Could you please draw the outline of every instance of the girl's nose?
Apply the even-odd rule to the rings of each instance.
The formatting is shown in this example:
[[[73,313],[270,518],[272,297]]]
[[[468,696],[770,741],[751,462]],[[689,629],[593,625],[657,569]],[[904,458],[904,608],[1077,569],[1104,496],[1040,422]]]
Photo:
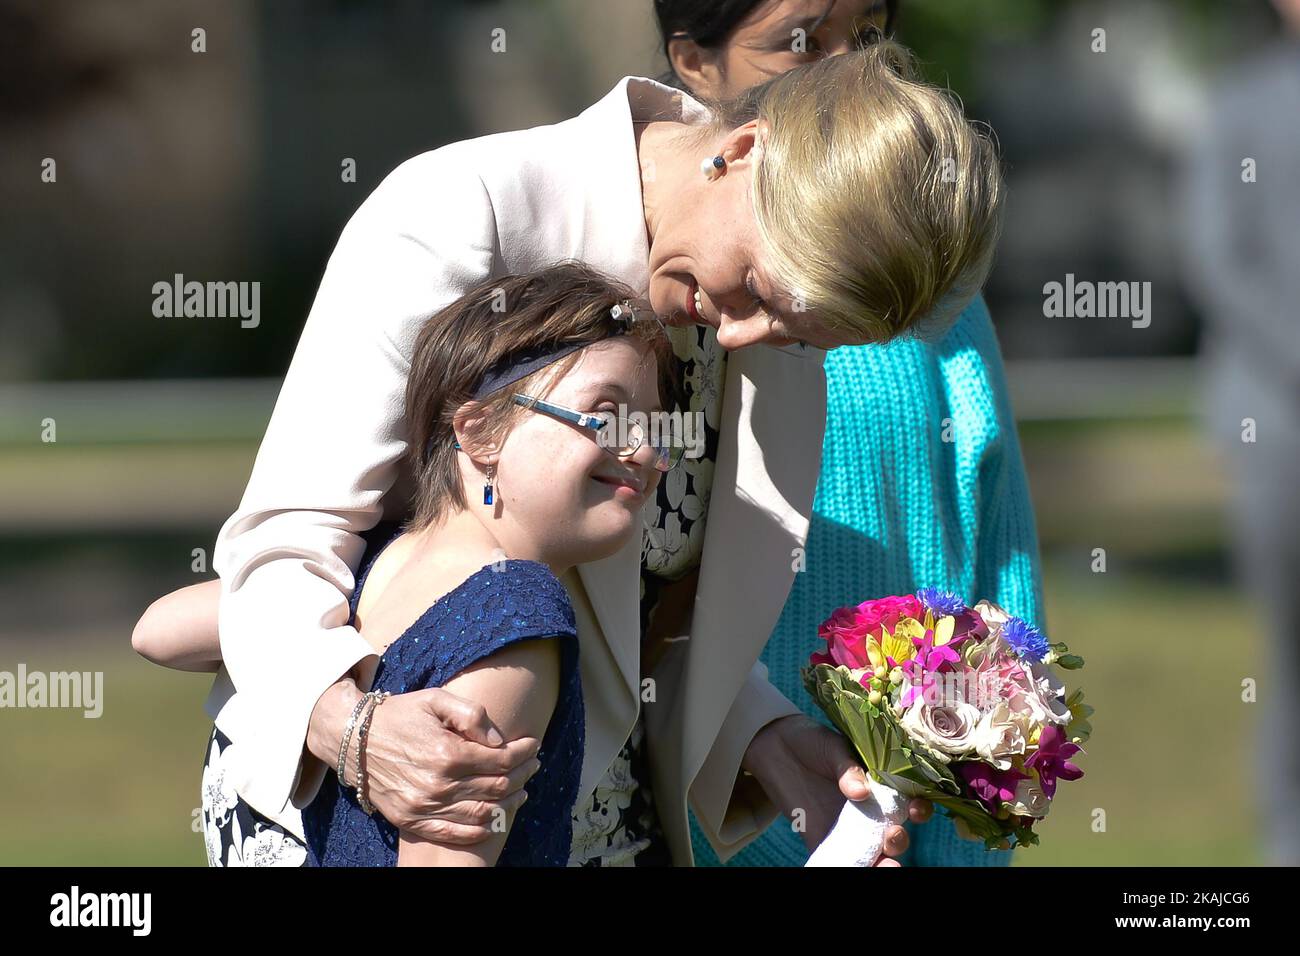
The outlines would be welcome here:
[[[646,439],[633,453],[627,460],[639,468],[642,473],[641,477],[648,482],[658,473],[655,464],[659,453]]]

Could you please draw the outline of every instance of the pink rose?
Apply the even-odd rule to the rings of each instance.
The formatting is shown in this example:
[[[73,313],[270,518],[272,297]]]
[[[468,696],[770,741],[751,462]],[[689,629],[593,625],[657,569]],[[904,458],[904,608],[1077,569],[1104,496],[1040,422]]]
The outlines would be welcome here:
[[[814,653],[811,658],[813,664],[822,663],[846,666],[853,670],[869,666],[866,648],[867,639],[874,636],[879,642],[882,626],[891,635],[900,618],[908,616],[921,621],[925,609],[913,595],[887,597],[837,609],[819,626],[818,635],[828,643],[827,651]]]

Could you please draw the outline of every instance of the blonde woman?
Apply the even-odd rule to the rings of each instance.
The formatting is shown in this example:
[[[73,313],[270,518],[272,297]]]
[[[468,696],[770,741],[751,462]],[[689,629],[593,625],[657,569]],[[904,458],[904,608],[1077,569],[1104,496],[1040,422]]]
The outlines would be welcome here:
[[[659,860],[691,865],[688,802],[713,849],[725,859],[783,814],[805,819],[811,838],[827,832],[843,799],[865,798],[866,784],[842,738],[807,718],[772,686],[758,657],[781,612],[807,534],[825,421],[824,350],[944,327],[972,299],[987,275],[997,237],[1003,188],[994,149],[945,93],[914,80],[906,52],[890,43],[799,68],[714,110],[650,78],[626,77],[589,109],[562,123],[455,143],[404,162],[375,190],[345,228],[326,271],[239,509],[220,531],[214,563],[221,576],[220,641],[223,662],[207,706],[229,744],[223,772],[243,803],[301,840],[300,808],[311,802],[340,745],[350,713],[373,679],[377,655],[346,621],[365,530],[406,510],[411,479],[399,467],[410,431],[400,409],[414,333],[425,317],[492,275],[528,272],[560,259],[579,259],[633,288],[682,336],[702,324],[728,354],[725,375],[698,380],[712,433],[693,475],[694,510],[689,552],[666,583],[641,558],[675,531],[661,526],[607,559],[578,566],[563,577],[577,617],[587,731],[571,864],[607,865]],[[394,696],[374,713],[367,743],[369,801],[399,829],[447,844],[476,845],[535,766],[536,739],[500,741],[482,708],[436,689]],[[497,473],[504,508],[529,491]],[[895,856],[906,844],[899,828],[889,849]]]
[[[1041,626],[1041,578],[1035,522],[996,339],[987,308],[977,296],[945,335],[932,342],[914,341],[840,348],[827,355],[828,418],[805,572],[797,576],[774,633],[760,655],[774,686],[816,720],[827,720],[803,687],[799,671],[817,645],[816,628],[829,609],[870,596],[910,593],[927,586],[990,599]],[[654,9],[670,70],[661,81],[699,97],[724,99],[812,60],[849,53],[892,31],[900,6],[893,0],[745,0],[723,4],[686,0],[655,0]],[[911,830],[905,865],[1006,865],[1011,853],[985,851],[981,842],[962,839],[948,817]],[[775,826],[726,862],[730,865],[803,865],[814,845],[790,827]],[[684,358],[687,371],[714,366],[718,354],[703,335]],[[691,832],[697,865],[719,861],[697,825]],[[660,505],[672,510],[661,487]]]

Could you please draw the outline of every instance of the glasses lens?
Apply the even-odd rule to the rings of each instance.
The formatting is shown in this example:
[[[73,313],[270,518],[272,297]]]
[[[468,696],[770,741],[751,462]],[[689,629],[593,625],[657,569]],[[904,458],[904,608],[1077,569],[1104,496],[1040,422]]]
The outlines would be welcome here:
[[[608,410],[588,413],[604,423],[597,435],[598,445],[619,457],[630,457],[644,442],[644,433],[638,423]]]
[[[592,413],[605,422],[597,438],[602,447],[622,458],[632,457],[643,446],[648,444],[653,452],[651,463],[658,471],[667,472],[677,465],[685,455],[687,448],[676,427],[665,425],[658,432],[653,429],[647,434],[646,427],[639,420],[606,411]]]
[[[655,454],[652,465],[660,472],[669,472],[679,464],[683,457],[684,449],[673,446],[658,446],[654,448]]]
[[[625,437],[618,450],[619,457],[629,457],[645,444],[646,438],[643,428],[637,421],[624,417],[619,419],[619,426],[623,431]]]
[[[656,436],[652,436],[652,440],[655,450],[655,467],[665,473],[675,467],[683,458],[687,449],[679,428],[674,425],[667,426]]]

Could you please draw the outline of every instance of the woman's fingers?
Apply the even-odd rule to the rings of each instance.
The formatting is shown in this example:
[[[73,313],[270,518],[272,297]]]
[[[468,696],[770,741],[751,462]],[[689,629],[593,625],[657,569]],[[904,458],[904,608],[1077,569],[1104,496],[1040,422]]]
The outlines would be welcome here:
[[[889,828],[886,832],[882,847],[883,857],[898,857],[907,851],[910,842],[908,834],[904,828],[896,825]]]
[[[401,826],[403,831],[429,841],[447,845],[468,846],[483,842],[493,834],[489,826],[475,826],[458,823],[439,818],[414,820]]]
[[[462,739],[454,734],[447,732],[444,745],[431,744],[427,758],[429,762],[423,765],[432,767],[447,777],[459,780],[480,776],[495,776],[506,775],[535,758],[540,748],[540,740],[532,737],[522,737],[506,742],[502,747],[487,747],[475,742]],[[420,751],[416,750],[417,759],[421,757]]]
[[[499,801],[520,792],[528,781],[540,768],[540,761],[535,757],[527,759],[506,773],[469,776],[458,779],[453,786],[453,793],[457,800],[478,800]]]
[[[856,762],[850,760],[850,765],[843,768],[840,773],[838,779],[839,788],[843,796],[849,800],[858,801],[864,800],[868,797],[870,784],[865,772]]]
[[[857,801],[865,800],[869,793],[869,782],[865,772],[855,757],[845,738],[837,733],[818,726],[817,730],[821,736],[829,764],[833,767],[833,778],[837,781],[841,794],[847,799]]]
[[[510,815],[517,811],[528,799],[525,791],[520,790],[498,801],[466,800],[454,803],[442,809],[435,818],[414,817],[416,821],[435,819],[471,829],[481,829],[485,836],[492,832],[494,824],[500,819],[502,826],[509,821]],[[502,832],[499,827],[495,832]]]
[[[439,688],[432,688],[420,691],[411,692],[409,696],[418,701],[447,728],[455,731],[465,739],[489,747],[500,747],[504,742],[504,737],[493,723],[482,705]]]
[[[908,801],[908,815],[910,820],[915,823],[924,823],[930,820],[933,815],[934,807],[932,802],[923,798],[914,798]]]
[[[524,796],[522,786],[541,765],[536,757],[541,741],[527,736],[494,747],[463,738],[457,728],[475,727],[482,736],[484,726],[474,704],[449,693],[419,691],[397,695],[375,710],[366,746],[367,792],[372,803],[392,824],[426,839],[458,845],[471,845],[491,837],[493,822],[503,811],[519,806]],[[438,714],[446,714],[455,726],[445,726]]]

